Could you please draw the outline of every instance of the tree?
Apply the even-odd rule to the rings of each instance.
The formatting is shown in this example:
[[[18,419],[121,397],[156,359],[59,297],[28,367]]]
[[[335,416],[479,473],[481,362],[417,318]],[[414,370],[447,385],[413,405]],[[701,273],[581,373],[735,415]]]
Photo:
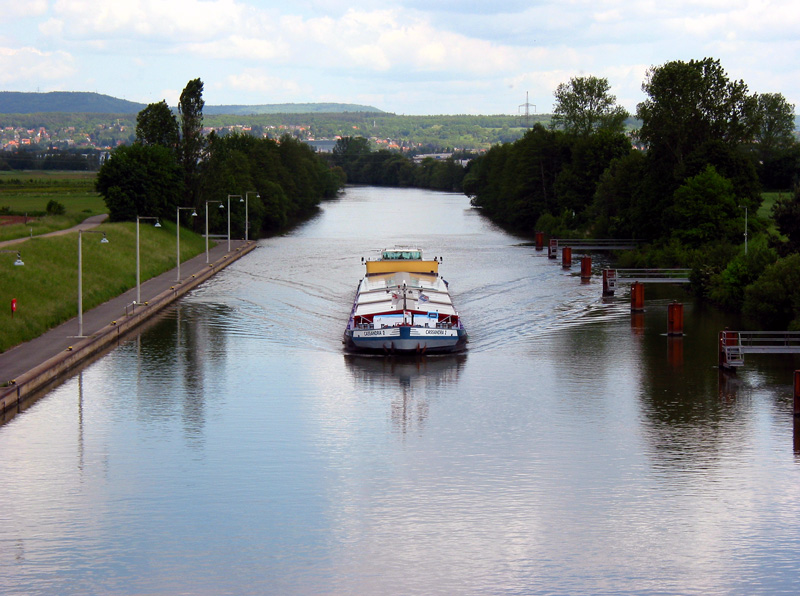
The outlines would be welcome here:
[[[625,109],[616,105],[616,96],[609,94],[610,86],[607,79],[590,76],[572,78],[568,83],[560,83],[554,94],[556,99],[552,121],[554,125],[562,127],[567,133],[586,136],[599,130],[621,133],[624,129],[624,123],[629,115]]]
[[[766,267],[761,276],[752,284],[746,288],[743,311],[745,315],[755,318],[768,328],[782,330],[789,329],[798,330],[800,326],[800,254],[792,254]]]
[[[786,255],[800,252],[800,187],[797,187],[792,196],[779,198],[774,204],[772,208],[772,216],[781,234],[787,238],[786,242],[780,241],[774,241],[776,248],[781,255]]]
[[[737,238],[743,226],[743,218],[739,211],[733,192],[733,186],[730,181],[719,174],[713,166],[707,166],[703,172],[686,180],[685,184],[676,190],[673,209],[674,235],[685,244],[695,248],[716,240],[725,240],[730,241]]]
[[[730,81],[718,60],[706,58],[689,62],[673,61],[650,69],[642,88],[649,98],[637,106],[637,116],[643,122],[638,135],[647,145],[654,159],[662,162],[662,167],[673,176],[674,183],[683,180],[684,159],[706,141],[720,140],[734,146],[750,141],[754,136],[758,123],[756,98],[748,94],[748,89],[743,81]]]
[[[631,142],[624,134],[611,132],[605,129],[588,136],[578,137],[571,142],[569,158],[557,176],[555,188],[557,194],[559,211],[567,211],[581,216],[584,211],[592,202],[601,176],[613,160],[623,157],[631,152]]]
[[[780,189],[792,188],[800,172],[800,148],[794,137],[795,124],[794,105],[787,102],[783,95],[775,93],[757,95],[758,107],[758,125],[755,136],[753,149],[758,157],[758,167],[760,180],[765,187]]]
[[[641,151],[633,151],[622,157],[611,161],[606,169],[601,175],[598,181],[592,210],[598,226],[596,232],[599,237],[626,238],[648,238],[647,230],[653,218],[647,213],[643,212],[645,206],[640,199],[642,195],[642,183],[647,163],[645,156]]]
[[[687,178],[695,176],[703,172],[709,165],[713,166],[718,173],[733,182],[733,191],[739,204],[746,206],[755,214],[762,202],[761,189],[756,168],[750,153],[745,151],[743,147],[736,147],[719,140],[712,140],[704,143],[687,156],[685,163],[684,174]]]
[[[771,156],[774,152],[789,147],[794,141],[795,119],[795,106],[787,102],[783,95],[779,93],[765,93],[757,96],[757,125],[755,133],[755,137],[762,160]]]
[[[483,156],[473,161],[463,181],[464,192],[472,197],[471,201],[474,206],[482,208],[486,215],[498,223],[515,229],[532,232],[540,215],[557,210],[555,184],[558,175],[569,157],[570,150],[568,137],[562,131],[550,130],[537,123],[519,140],[512,144],[502,144],[494,146]]]
[[[136,131],[135,136],[136,142],[146,145],[160,145],[175,151],[178,147],[180,135],[177,120],[165,101],[150,104],[138,113],[136,121]]]
[[[172,151],[160,145],[148,145],[134,144],[117,148],[99,171],[96,180],[96,190],[103,195],[112,221],[129,221],[141,216],[173,217],[183,188],[181,170]]]
[[[189,204],[197,208],[200,208],[200,179],[199,168],[205,146],[205,140],[202,134],[204,101],[202,97],[204,83],[198,78],[188,82],[181,94],[178,108],[180,116],[180,128],[181,134],[179,155],[184,175],[184,184]]]

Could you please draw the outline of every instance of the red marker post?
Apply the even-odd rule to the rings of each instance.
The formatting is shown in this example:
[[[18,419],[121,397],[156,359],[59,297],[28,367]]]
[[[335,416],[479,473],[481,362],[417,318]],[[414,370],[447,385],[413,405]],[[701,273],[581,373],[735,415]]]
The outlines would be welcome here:
[[[16,299],[12,299],[11,302],[11,309],[12,319],[14,316],[14,314],[16,310],[17,305],[17,301]]]

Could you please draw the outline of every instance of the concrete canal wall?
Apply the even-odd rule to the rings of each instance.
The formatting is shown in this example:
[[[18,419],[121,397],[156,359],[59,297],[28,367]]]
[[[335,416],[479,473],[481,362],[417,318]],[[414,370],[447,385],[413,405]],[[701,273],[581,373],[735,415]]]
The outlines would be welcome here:
[[[8,386],[0,388],[0,415],[13,408],[19,408],[24,402],[42,389],[66,375],[75,368],[110,346],[119,342],[121,338],[182,296],[186,294],[238,259],[255,249],[257,243],[250,241],[203,268],[181,282],[175,284],[130,312],[121,316],[85,338],[75,338],[73,345],[12,380]]]

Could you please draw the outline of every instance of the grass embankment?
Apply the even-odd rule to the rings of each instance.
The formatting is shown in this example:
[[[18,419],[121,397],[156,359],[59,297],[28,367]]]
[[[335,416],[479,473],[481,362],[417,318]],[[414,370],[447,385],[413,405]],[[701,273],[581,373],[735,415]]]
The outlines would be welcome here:
[[[67,212],[62,216],[44,216],[28,223],[0,226],[0,240],[30,237],[32,228],[34,237],[4,250],[20,251],[25,265],[21,267],[14,266],[15,254],[0,254],[0,353],[20,343],[36,338],[48,330],[77,315],[77,283],[78,233],[40,239],[37,235],[71,227],[91,216],[107,212],[103,199],[94,189],[95,172],[0,172],[0,208],[14,214],[43,213],[49,201],[54,200],[62,204]],[[100,244],[101,234],[87,233],[83,234],[83,302],[85,311],[123,293],[136,285],[136,223],[103,224],[94,230],[106,231],[110,243]],[[176,232],[174,222],[162,221],[162,228],[156,229],[149,222],[140,224],[141,281],[145,280],[175,267],[176,249]],[[181,232],[181,256],[184,261],[203,252],[205,245],[203,237],[183,228]],[[11,299],[17,299],[17,310],[13,319],[11,313]]]
[[[77,316],[78,258],[78,232],[47,238],[34,238],[8,248],[20,251],[25,266],[14,266],[15,254],[0,254],[0,330],[0,353],[20,343],[36,338],[51,328]],[[136,286],[136,223],[102,224],[93,230],[105,232],[109,242],[101,243],[102,234],[84,232],[82,240],[83,300],[84,312]],[[174,223],[161,221],[162,227],[157,229],[150,225],[140,224],[140,238],[141,282],[176,267],[176,232]],[[202,236],[183,228],[181,232],[181,256],[184,261],[205,251],[205,242]],[[17,299],[17,310],[12,318],[11,299]]]
[[[29,215],[28,222],[0,226],[0,241],[39,235],[71,227],[91,216],[108,212],[103,199],[94,189],[96,172],[0,171],[0,216],[6,213],[17,215]],[[45,214],[47,205],[52,199],[64,205],[66,211],[64,215],[39,217],[33,214]]]

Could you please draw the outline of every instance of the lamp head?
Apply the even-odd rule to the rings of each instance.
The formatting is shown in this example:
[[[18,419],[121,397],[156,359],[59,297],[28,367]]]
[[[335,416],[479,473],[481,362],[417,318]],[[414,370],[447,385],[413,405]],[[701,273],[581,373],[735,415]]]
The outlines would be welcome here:
[[[19,251],[17,254],[17,258],[14,263],[15,266],[24,266],[24,263],[21,258],[21,254]]]

